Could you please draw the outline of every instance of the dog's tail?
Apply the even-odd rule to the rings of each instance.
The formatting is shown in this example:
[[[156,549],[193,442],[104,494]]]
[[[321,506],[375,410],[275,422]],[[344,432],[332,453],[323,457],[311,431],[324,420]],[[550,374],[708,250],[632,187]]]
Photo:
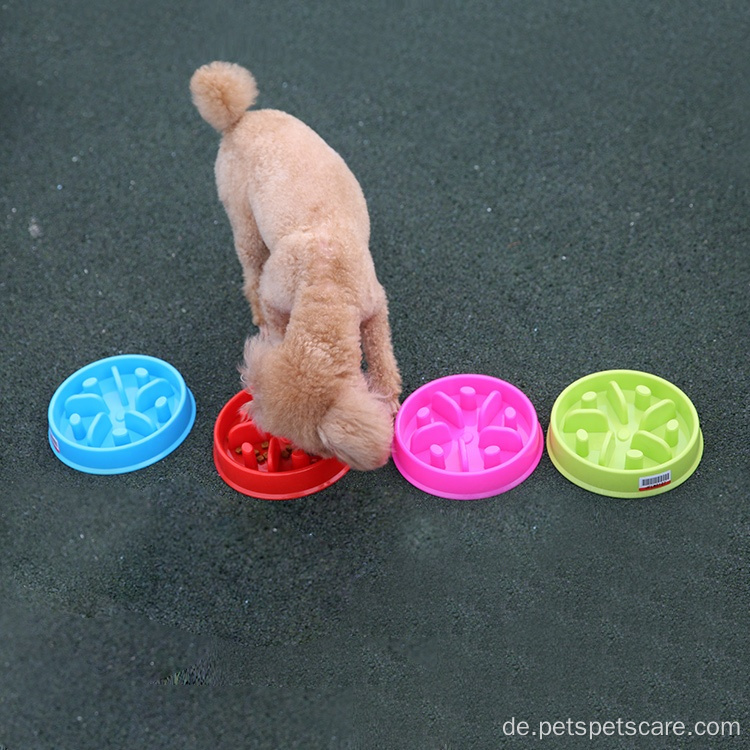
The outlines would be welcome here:
[[[193,75],[189,84],[194,104],[203,118],[219,132],[223,132],[238,122],[248,108],[255,104],[258,94],[256,81],[250,72],[237,64],[217,61],[200,67]]]

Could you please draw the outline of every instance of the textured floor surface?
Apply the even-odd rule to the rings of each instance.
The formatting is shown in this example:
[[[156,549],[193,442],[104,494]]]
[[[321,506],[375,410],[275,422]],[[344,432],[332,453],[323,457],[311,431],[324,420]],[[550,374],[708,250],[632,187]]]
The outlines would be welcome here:
[[[493,748],[537,745],[540,721],[674,721],[738,721],[750,733],[748,370],[750,279],[749,11],[741,3],[482,0],[437,3],[145,2],[6,0],[0,10],[0,222],[0,746],[9,750],[132,748]],[[237,61],[256,73],[262,106],[287,110],[307,122],[344,156],[363,185],[372,216],[372,253],[389,296],[394,340],[407,395],[428,380],[458,372],[481,372],[515,383],[531,398],[546,431],[554,398],[574,379],[605,368],[641,369],[665,377],[689,394],[701,418],[706,450],[698,470],[683,486],[649,500],[615,500],[588,493],[562,478],[546,455],[528,481],[498,498],[466,503],[437,499],[411,487],[391,464],[374,473],[351,473],[320,494],[286,504],[251,500],[226,487],[212,467],[212,426],[220,407],[240,388],[236,368],[250,324],[229,227],[212,182],[217,138],[190,103],[187,84],[194,68],[213,59]],[[90,361],[121,352],[151,353],[176,365],[197,398],[197,422],[184,444],[164,461],[132,474],[101,478],[72,471],[55,458],[47,442],[46,406],[61,380]],[[708,747],[697,735],[647,740],[623,733],[600,740],[606,749]],[[511,722],[527,721],[537,737],[510,736]],[[589,746],[585,737],[555,737],[555,748]],[[722,740],[720,747],[745,747],[743,737]]]

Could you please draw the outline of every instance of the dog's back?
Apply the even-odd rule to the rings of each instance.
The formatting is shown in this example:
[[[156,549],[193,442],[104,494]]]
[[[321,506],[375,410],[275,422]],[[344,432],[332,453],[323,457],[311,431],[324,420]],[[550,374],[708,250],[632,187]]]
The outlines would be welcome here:
[[[235,64],[215,62],[198,69],[191,80],[193,99],[203,118],[223,135],[216,163],[216,175],[222,201],[230,215],[246,210],[245,201],[250,200],[255,220],[267,246],[272,249],[285,236],[302,228],[312,229],[325,227],[332,236],[352,235],[357,247],[366,250],[369,242],[369,217],[365,199],[359,183],[339,154],[308,126],[290,114],[273,109],[247,110],[255,103],[258,92],[255,80],[247,70]]]

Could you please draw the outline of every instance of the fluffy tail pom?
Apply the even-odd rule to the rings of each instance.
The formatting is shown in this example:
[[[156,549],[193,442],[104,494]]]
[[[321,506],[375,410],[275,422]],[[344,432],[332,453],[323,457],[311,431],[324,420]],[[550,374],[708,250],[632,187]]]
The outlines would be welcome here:
[[[237,64],[217,61],[200,67],[193,75],[190,82],[190,88],[194,104],[203,118],[218,131],[222,132],[233,125],[241,118],[245,111],[255,103],[258,93],[256,81],[250,72]]]

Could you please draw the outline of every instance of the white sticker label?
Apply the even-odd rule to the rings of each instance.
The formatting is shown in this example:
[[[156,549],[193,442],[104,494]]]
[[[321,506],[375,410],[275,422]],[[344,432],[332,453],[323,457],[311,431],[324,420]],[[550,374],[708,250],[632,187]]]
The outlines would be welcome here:
[[[643,491],[650,490],[667,485],[671,482],[671,470],[657,475],[653,475],[639,478],[639,491]]]

